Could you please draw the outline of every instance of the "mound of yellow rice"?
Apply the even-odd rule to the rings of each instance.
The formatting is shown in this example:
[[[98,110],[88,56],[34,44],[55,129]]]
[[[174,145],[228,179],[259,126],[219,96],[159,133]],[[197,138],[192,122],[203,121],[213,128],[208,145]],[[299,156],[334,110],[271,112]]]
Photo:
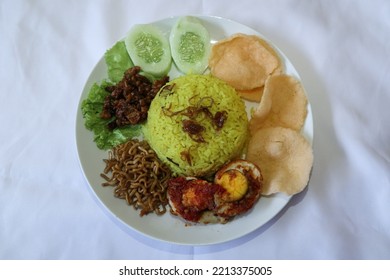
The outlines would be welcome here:
[[[147,122],[144,127],[144,136],[161,160],[170,166],[173,172],[178,175],[203,177],[211,175],[224,164],[234,158],[240,157],[248,137],[248,120],[244,103],[233,88],[224,82],[210,75],[200,75],[190,74],[174,79],[165,86],[153,100],[149,109]],[[184,131],[182,121],[188,119],[188,116],[177,113],[195,104],[205,105],[214,116],[216,112],[227,111],[227,117],[221,129],[217,131],[208,118],[203,113],[196,117],[196,122],[206,128],[201,134],[205,142],[198,142],[193,140],[188,133]]]

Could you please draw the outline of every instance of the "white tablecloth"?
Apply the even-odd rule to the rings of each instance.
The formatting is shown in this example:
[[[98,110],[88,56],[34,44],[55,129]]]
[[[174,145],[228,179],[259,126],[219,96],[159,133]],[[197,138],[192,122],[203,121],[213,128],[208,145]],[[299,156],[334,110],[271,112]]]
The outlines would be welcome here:
[[[390,6],[390,2],[385,0],[355,1],[242,0],[238,1],[207,0],[85,1],[33,1],[5,0],[0,2],[0,112],[1,116],[0,177],[0,259],[390,259]],[[149,23],[169,16],[188,15],[215,15],[234,20],[259,31],[280,48],[290,59],[300,74],[312,106],[314,122],[314,167],[309,186],[306,190],[292,199],[282,212],[264,226],[245,236],[230,242],[212,246],[182,246],[153,240],[121,225],[99,205],[91,193],[79,165],[75,137],[75,119],[81,92],[89,74],[106,49],[125,34],[134,23]]]

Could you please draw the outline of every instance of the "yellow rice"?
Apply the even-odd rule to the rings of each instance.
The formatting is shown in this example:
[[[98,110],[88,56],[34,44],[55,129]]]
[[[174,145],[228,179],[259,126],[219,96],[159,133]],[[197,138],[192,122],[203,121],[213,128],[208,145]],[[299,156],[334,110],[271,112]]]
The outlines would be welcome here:
[[[189,74],[170,81],[167,86],[162,89],[152,102],[148,114],[148,118],[144,128],[144,136],[161,160],[169,166],[176,175],[204,177],[212,175],[219,168],[231,159],[240,157],[248,136],[248,120],[244,103],[233,88],[224,82],[210,75],[201,75]],[[216,112],[227,111],[227,118],[221,130],[216,130],[208,118],[203,115],[196,117],[196,122],[200,124],[206,129],[202,133],[205,143],[199,143],[193,140],[183,129],[182,121],[189,118],[181,114],[170,115],[170,113],[182,110],[198,102],[210,105],[209,109],[213,116]],[[183,157],[183,153],[189,154],[191,159]],[[172,90],[169,85],[173,85]]]

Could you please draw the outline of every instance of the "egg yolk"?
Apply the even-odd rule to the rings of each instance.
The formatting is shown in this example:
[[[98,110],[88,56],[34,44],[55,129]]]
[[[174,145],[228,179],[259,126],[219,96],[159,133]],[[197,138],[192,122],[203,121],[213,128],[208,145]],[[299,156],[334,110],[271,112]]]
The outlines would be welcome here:
[[[197,204],[196,197],[196,195],[194,189],[189,189],[185,191],[183,195],[183,204],[186,206],[192,206]]]
[[[219,180],[216,183],[223,187],[226,190],[227,194],[223,196],[223,199],[227,201],[235,201],[240,199],[247,193],[248,189],[248,183],[246,177],[240,171],[233,169],[232,169],[223,173]]]
[[[214,190],[213,185],[205,181],[199,180],[195,180],[188,182],[183,191],[182,196],[182,203],[184,207],[189,207],[194,209],[200,211],[210,208],[213,204],[214,194]]]

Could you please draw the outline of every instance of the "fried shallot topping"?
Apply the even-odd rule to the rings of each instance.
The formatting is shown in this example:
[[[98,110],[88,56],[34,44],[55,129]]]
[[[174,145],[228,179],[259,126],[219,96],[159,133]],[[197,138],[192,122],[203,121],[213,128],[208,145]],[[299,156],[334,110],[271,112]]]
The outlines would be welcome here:
[[[204,97],[194,104],[189,106],[184,109],[176,111],[171,111],[171,104],[167,107],[163,107],[162,110],[165,115],[171,117],[181,115],[190,118],[182,120],[182,126],[184,131],[196,142],[201,143],[206,142],[203,137],[202,133],[206,128],[196,119],[201,116],[209,120],[216,131],[221,130],[227,118],[228,114],[226,111],[218,111],[213,115],[210,109],[214,103],[214,99],[211,97]],[[196,95],[189,100],[190,104],[194,103],[194,99],[198,96]]]

